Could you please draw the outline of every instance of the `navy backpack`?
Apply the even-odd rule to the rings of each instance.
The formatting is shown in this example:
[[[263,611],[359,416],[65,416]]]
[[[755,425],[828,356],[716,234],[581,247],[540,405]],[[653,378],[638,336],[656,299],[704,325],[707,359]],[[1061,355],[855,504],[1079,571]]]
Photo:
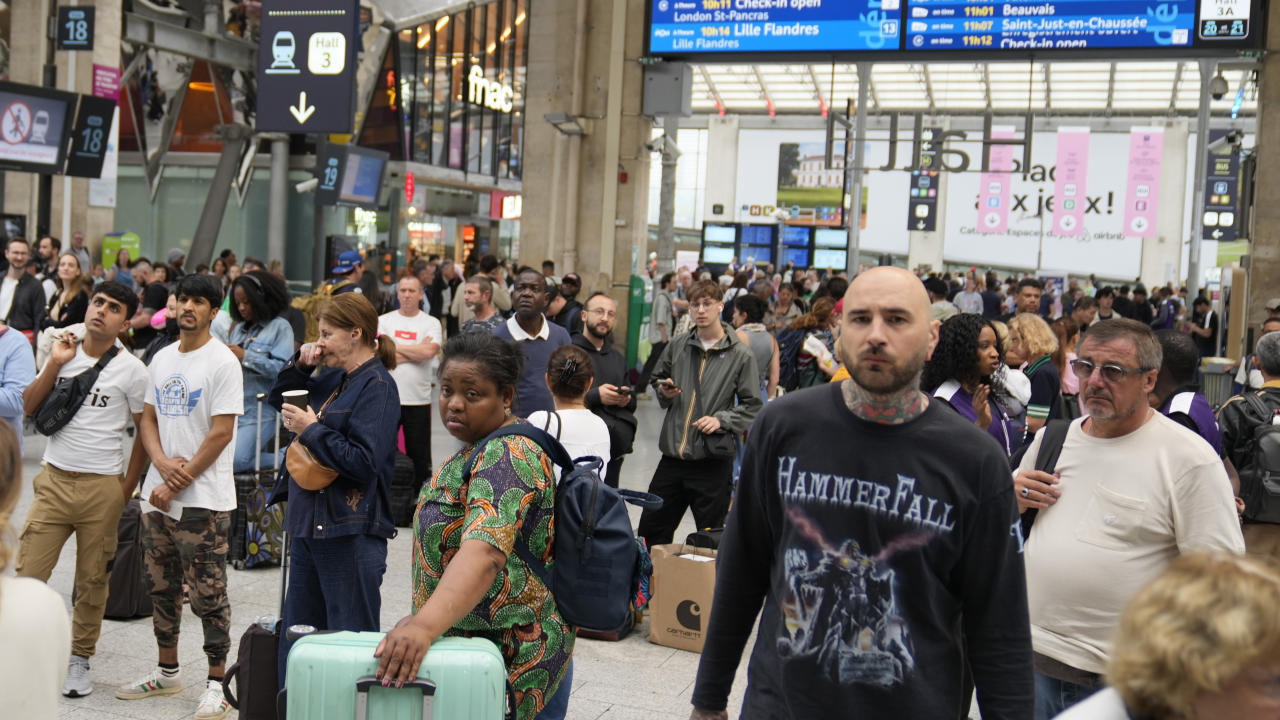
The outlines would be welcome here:
[[[555,519],[554,564],[550,570],[529,552],[527,544],[516,542],[516,552],[551,591],[564,621],[576,627],[603,632],[612,632],[632,622],[633,602],[640,584],[641,546],[634,534],[626,507],[630,503],[646,509],[659,509],[663,500],[653,494],[612,488],[600,480],[599,472],[604,462],[595,456],[572,460],[562,445],[545,431],[529,424],[521,423],[501,427],[483,439],[469,455],[463,469],[464,477],[469,477],[488,441],[509,435],[525,436],[542,448],[562,472],[555,491],[554,514]]]

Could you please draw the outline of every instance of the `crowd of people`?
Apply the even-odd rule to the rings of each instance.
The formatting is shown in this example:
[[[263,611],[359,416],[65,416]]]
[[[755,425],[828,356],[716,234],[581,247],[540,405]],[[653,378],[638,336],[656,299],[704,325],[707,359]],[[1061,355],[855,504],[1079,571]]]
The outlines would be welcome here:
[[[655,276],[643,369],[629,368],[614,336],[618,306],[607,292],[584,292],[582,279],[542,268],[509,267],[490,254],[461,264],[435,257],[416,261],[385,292],[354,250],[336,257],[331,276],[309,296],[291,299],[278,262],[239,264],[231,251],[188,274],[181,249],[157,265],[125,255],[100,279],[50,237],[37,244],[37,272],[29,271],[30,247],[11,239],[4,255],[9,265],[0,287],[0,525],[8,521],[20,482],[23,420],[73,398],[66,424],[51,428],[10,578],[0,581],[0,634],[39,637],[42,678],[58,678],[68,698],[94,691],[91,674],[121,510],[139,494],[146,581],[154,606],[157,666],[114,692],[122,701],[176,694],[184,687],[176,651],[183,603],[202,621],[207,670],[196,718],[214,720],[230,713],[220,685],[231,646],[226,554],[236,501],[234,474],[257,466],[280,467],[270,502],[285,502],[284,525],[292,543],[282,622],[321,630],[380,630],[382,578],[402,501],[391,491],[399,453],[405,453],[421,488],[413,501],[412,612],[391,628],[375,653],[383,685],[404,684],[440,636],[487,637],[500,649],[513,687],[516,718],[562,719],[568,710],[576,634],[532,563],[553,561],[557,468],[547,453],[527,436],[495,433],[513,423],[530,423],[556,438],[573,456],[599,458],[601,482],[617,487],[626,455],[634,450],[637,402],[648,396],[664,411],[649,490],[664,501],[644,510],[636,533],[650,546],[672,542],[687,510],[699,528],[722,528],[716,591],[691,702],[693,718],[723,718],[733,678],[754,630],[743,717],[827,717],[858,707],[870,717],[965,717],[975,693],[983,718],[1254,718],[1248,712],[1280,706],[1273,690],[1279,649],[1266,604],[1280,587],[1280,497],[1272,499],[1262,480],[1274,470],[1256,440],[1280,417],[1280,300],[1240,369],[1240,394],[1216,409],[1196,387],[1200,357],[1217,348],[1217,320],[1198,298],[1189,311],[1171,288],[1063,287],[1060,297],[1035,280],[870,269],[850,278],[813,269],[732,266],[718,277],[703,267]],[[77,535],[73,622],[52,609],[47,581],[68,536]],[[8,685],[23,717],[53,717],[56,683]],[[436,463],[431,454],[431,412],[460,444]],[[278,660],[281,683],[290,642],[282,638]],[[275,455],[276,422],[284,426],[285,450]]]

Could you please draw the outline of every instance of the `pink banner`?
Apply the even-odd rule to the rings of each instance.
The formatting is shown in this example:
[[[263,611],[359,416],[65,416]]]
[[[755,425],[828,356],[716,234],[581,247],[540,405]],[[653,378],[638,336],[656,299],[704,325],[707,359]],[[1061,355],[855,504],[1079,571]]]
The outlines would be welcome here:
[[[1053,234],[1064,236],[1079,236],[1083,234],[1090,132],[1088,127],[1062,127],[1057,134],[1057,151],[1053,213]]]
[[[1131,237],[1150,238],[1155,236],[1163,147],[1163,129],[1150,127],[1136,127],[1131,129],[1124,225],[1125,235]]]
[[[982,174],[980,182],[980,193],[978,201],[978,217],[977,228],[979,233],[1002,234],[1007,233],[1012,178],[1014,145],[991,145],[990,150],[990,171]],[[1015,129],[1011,127],[992,127],[991,139],[1015,139]]]
[[[95,64],[93,64],[93,77],[92,96],[107,98],[119,101],[119,90],[121,71],[117,68]]]

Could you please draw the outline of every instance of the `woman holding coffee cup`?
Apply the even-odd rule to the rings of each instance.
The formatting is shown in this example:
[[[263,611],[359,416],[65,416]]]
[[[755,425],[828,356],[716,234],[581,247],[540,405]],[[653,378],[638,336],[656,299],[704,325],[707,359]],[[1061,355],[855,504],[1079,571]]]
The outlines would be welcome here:
[[[286,429],[297,435],[286,452],[285,467],[271,501],[288,500],[284,526],[292,539],[287,593],[283,613],[285,627],[301,624],[332,630],[379,630],[381,580],[386,568],[387,541],[395,532],[389,506],[389,491],[393,474],[400,403],[398,392],[388,370],[396,365],[394,343],[377,333],[377,315],[369,301],[356,292],[330,298],[319,310],[319,340],[304,345],[282,369],[268,401],[281,411]],[[285,661],[290,643],[281,640],[278,675],[283,683]]]

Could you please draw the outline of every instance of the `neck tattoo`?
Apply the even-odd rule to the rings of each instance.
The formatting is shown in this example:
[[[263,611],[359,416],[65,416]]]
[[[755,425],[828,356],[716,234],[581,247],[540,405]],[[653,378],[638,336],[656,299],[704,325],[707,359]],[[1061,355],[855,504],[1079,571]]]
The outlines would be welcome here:
[[[842,382],[842,393],[845,403],[849,410],[862,419],[872,422],[889,425],[903,424],[921,415],[927,407],[928,399],[919,389],[919,381],[918,377],[905,388],[890,394],[877,394],[868,391],[851,378]]]

